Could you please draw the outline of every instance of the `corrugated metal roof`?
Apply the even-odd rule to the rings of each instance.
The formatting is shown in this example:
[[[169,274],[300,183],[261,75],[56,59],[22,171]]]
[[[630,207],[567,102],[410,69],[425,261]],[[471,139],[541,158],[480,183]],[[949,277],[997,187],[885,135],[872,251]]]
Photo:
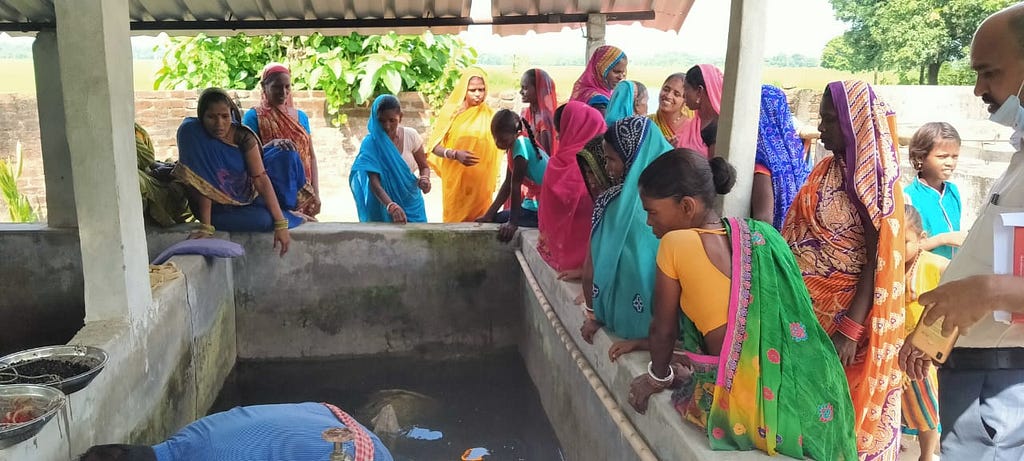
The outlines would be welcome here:
[[[133,31],[166,31],[173,34],[187,34],[202,31],[212,34],[234,34],[238,28],[254,34],[287,30],[291,34],[304,34],[317,31],[333,35],[379,26],[401,33],[418,33],[428,28],[436,33],[455,33],[466,29],[468,24],[489,23],[486,19],[473,20],[470,15],[471,0],[128,0]],[[637,13],[654,12],[654,18],[642,22],[645,26],[663,30],[679,30],[694,0],[490,0],[494,32],[503,35],[521,34],[531,30],[539,32],[557,31],[564,27],[579,27],[583,24],[573,22],[590,13]],[[32,32],[55,24],[53,0],[0,0],[0,30]]]

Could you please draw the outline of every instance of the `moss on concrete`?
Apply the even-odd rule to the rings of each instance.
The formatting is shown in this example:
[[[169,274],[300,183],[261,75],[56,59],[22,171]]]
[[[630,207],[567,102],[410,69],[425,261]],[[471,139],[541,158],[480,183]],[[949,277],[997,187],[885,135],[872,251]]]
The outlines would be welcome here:
[[[144,422],[135,428],[128,437],[128,443],[139,444],[154,444],[162,441],[185,424],[196,419],[194,388],[194,374],[191,369],[192,349],[190,345],[186,345],[181,356],[173,369],[167,375],[167,381],[160,396],[152,396],[155,403],[152,410]]]
[[[402,296],[407,286],[402,285],[376,285],[364,287],[345,287],[334,291],[331,295],[320,299],[316,305],[300,309],[299,318],[304,324],[309,323],[325,333],[332,335],[338,334],[348,323],[360,321],[360,317],[372,315],[376,317],[401,315],[403,310]],[[409,320],[406,318],[396,318],[392,321],[400,322]]]

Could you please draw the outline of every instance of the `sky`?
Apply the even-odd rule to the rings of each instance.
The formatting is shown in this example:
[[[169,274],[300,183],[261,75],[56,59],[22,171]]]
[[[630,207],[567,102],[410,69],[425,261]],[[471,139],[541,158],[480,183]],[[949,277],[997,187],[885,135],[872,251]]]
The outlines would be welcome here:
[[[727,0],[696,0],[679,33],[663,32],[642,27],[638,24],[628,25],[610,24],[606,30],[606,43],[618,46],[628,54],[647,54],[671,52],[684,52],[694,55],[725,56],[731,2]],[[768,27],[766,31],[765,55],[798,54],[817,57],[829,40],[845,31],[847,26],[835,20],[829,0],[766,0]],[[491,53],[521,47],[541,49],[557,54],[582,50],[585,45],[582,29],[564,30],[559,33],[536,34],[532,32],[525,36],[499,37],[489,34],[489,27],[480,27],[462,34],[463,38],[480,52]]]

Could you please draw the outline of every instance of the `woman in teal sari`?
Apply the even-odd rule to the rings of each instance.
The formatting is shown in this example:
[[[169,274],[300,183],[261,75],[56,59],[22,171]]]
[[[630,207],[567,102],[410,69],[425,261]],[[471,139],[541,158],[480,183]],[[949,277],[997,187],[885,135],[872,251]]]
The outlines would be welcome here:
[[[605,111],[605,120],[607,125],[610,126],[615,122],[624,118],[635,115],[645,115],[647,112],[648,93],[646,87],[640,82],[629,80],[625,80],[617,84],[610,98],[610,101]]]
[[[594,316],[583,325],[582,335],[589,341],[595,331],[603,325],[610,333],[627,340],[638,340],[647,337],[651,315],[655,260],[658,243],[646,221],[637,188],[639,175],[653,160],[672,148],[648,117],[632,116],[615,122],[605,133],[603,151],[607,174],[616,184],[600,195],[595,202],[590,247],[590,264],[584,272],[584,293],[592,293],[590,307]],[[612,348],[623,353],[636,348],[640,344],[630,343],[633,347],[623,350],[620,343]]]
[[[372,105],[368,125],[368,134],[362,141],[359,152],[353,164],[349,180],[355,201],[360,222],[427,222],[423,194],[430,190],[429,178],[417,177],[411,172],[396,143],[402,142],[399,127],[403,115],[396,96],[385,94],[377,97]],[[422,148],[412,154],[422,172],[427,166]]]
[[[817,320],[799,268],[786,240],[768,223],[749,219],[721,218],[712,208],[717,195],[727,193],[735,183],[735,170],[722,157],[709,161],[691,149],[676,149],[656,159],[639,177],[640,196],[654,235],[661,240],[657,256],[654,315],[649,334],[651,357],[648,372],[633,379],[628,400],[637,412],[645,413],[650,396],[677,383],[682,385],[671,400],[684,419],[705,429],[712,450],[761,450],[773,456],[778,453],[798,459],[857,461],[853,406],[843,369],[830,339]],[[672,360],[679,331],[682,316],[684,352],[680,360]]]

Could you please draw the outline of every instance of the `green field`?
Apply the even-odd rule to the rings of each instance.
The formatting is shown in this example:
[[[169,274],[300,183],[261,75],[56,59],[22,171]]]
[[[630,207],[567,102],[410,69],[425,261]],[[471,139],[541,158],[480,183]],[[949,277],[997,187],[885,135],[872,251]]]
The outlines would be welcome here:
[[[873,82],[873,75],[869,73],[857,74],[821,68],[785,68],[765,67],[762,81],[786,88],[806,88],[821,89],[830,81],[854,77]],[[33,67],[31,60],[0,60],[0,92],[32,93],[35,87]],[[514,69],[510,66],[483,66],[490,76],[491,91],[494,95],[507,90],[519,91],[519,77],[524,69]],[[681,68],[655,67],[637,67],[629,68],[629,78],[640,81],[646,85],[657,88],[669,74],[686,70]],[[545,68],[554,80],[561,99],[566,99],[573,83],[583,70],[582,66],[558,66]],[[162,66],[159,61],[139,61],[134,62],[134,74],[135,90],[140,91],[152,90],[156,71]],[[893,76],[885,76],[891,80]]]
[[[33,65],[32,60],[6,60],[0,59],[0,93],[33,93],[35,89],[35,83]],[[143,91],[152,90],[156,72],[161,66],[160,61],[135,61],[133,68],[134,86],[137,91]]]

